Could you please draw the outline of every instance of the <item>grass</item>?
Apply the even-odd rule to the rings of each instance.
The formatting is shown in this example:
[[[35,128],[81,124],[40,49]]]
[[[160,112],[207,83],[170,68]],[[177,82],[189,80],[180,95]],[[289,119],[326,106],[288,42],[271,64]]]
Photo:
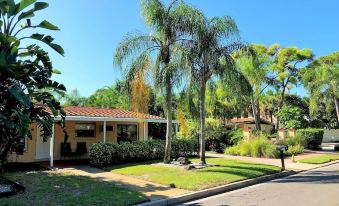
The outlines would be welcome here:
[[[115,173],[131,176],[153,182],[178,188],[190,190],[199,190],[226,184],[233,182],[247,179],[273,173],[280,171],[280,168],[274,166],[249,163],[242,161],[223,158],[207,158],[207,162],[220,165],[221,166],[208,167],[203,169],[191,170],[188,171],[184,169],[170,166],[155,165],[150,162],[127,164],[114,166],[105,168],[105,169]],[[193,157],[192,161],[197,161],[199,160]]]
[[[339,155],[321,155],[312,157],[305,158],[300,160],[299,162],[303,163],[316,164],[320,164],[327,163],[332,161],[339,160]]]
[[[5,177],[14,181],[19,182],[26,187],[26,192],[7,198],[1,198],[0,205],[6,205],[10,206],[19,205],[81,205],[126,205],[130,205],[146,201],[147,199],[145,196],[137,192],[116,186],[112,183],[100,181],[89,177],[66,174],[58,174],[39,171],[40,172],[21,172],[5,173]]]

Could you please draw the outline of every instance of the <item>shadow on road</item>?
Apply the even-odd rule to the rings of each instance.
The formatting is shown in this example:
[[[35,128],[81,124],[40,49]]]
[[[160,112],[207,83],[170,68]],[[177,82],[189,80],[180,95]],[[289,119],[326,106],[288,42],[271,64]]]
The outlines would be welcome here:
[[[301,174],[283,179],[273,181],[272,183],[296,183],[315,184],[335,184],[339,183],[339,171],[335,170],[336,171],[311,171],[304,174]]]

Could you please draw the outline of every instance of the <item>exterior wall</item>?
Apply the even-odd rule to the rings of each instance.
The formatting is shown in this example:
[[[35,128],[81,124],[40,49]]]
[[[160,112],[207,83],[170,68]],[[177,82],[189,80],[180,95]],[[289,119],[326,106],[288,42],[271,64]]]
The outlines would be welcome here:
[[[70,121],[66,121],[66,130],[69,137],[67,141],[71,144],[72,153],[76,151],[77,142],[86,142],[87,150],[89,150],[90,145],[96,143],[103,142],[103,131],[101,131],[101,127],[103,126],[104,122],[86,122]],[[36,124],[31,124],[32,138],[27,140],[27,147],[23,155],[17,155],[14,153],[9,155],[8,161],[13,162],[32,162],[36,161],[37,128],[38,129]],[[148,122],[110,122],[106,121],[106,126],[113,126],[113,131],[106,131],[106,143],[117,143],[117,124],[131,124],[138,125],[138,140],[140,141],[147,140],[148,134]],[[75,125],[78,123],[94,123],[96,126],[96,133],[95,137],[75,137]],[[55,123],[54,140],[54,160],[60,160],[65,158],[61,156],[61,144],[64,140],[64,134],[61,127]],[[146,129],[144,134],[144,128]]]
[[[234,128],[238,128],[250,130],[254,130],[256,128],[255,124],[240,124],[236,125],[232,125],[228,126],[225,127]],[[266,124],[261,124],[261,128],[263,132],[264,130],[265,132],[270,133],[273,127],[272,125]]]
[[[70,142],[71,146],[72,152],[75,152],[77,144],[77,142],[86,142],[87,150],[89,151],[90,146],[95,143],[103,142],[103,131],[101,131],[101,127],[103,126],[104,122],[86,122],[70,121],[66,121],[66,130],[69,137],[68,138],[67,142]],[[106,131],[106,143],[117,143],[117,125],[122,124],[138,125],[138,140],[141,141],[144,139],[144,123],[140,122],[110,122],[106,121],[106,126],[113,126],[113,131]],[[75,125],[78,123],[95,123],[96,127],[96,133],[95,137],[75,137]],[[60,160],[65,158],[61,156],[61,144],[64,140],[64,135],[61,127],[58,125],[55,126],[54,155],[54,160]],[[146,130],[146,137],[148,136],[147,129]]]
[[[334,129],[328,130],[330,129],[325,129],[324,131],[323,142],[339,142],[339,129]]]
[[[32,139],[27,138],[26,141],[26,148],[23,155],[18,155],[15,153],[13,153],[9,154],[8,159],[9,162],[31,162],[35,160],[36,154],[36,145],[37,133],[37,129],[38,129],[36,124],[31,124],[30,128],[32,135]]]

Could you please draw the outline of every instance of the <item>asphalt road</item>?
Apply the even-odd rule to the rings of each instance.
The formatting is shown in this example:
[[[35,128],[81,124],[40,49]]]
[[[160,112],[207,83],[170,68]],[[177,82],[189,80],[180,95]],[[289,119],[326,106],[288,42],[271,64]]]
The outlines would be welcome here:
[[[314,170],[301,173],[285,178],[279,179],[265,183],[222,194],[187,203],[182,205],[199,206],[276,206],[339,206],[339,164],[336,164]]]

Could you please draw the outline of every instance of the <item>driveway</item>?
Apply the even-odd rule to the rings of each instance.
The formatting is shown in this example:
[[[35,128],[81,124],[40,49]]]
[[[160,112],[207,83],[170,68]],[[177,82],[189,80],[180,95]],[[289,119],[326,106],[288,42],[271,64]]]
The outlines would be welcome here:
[[[303,205],[312,206],[339,206],[339,163],[321,168],[301,173],[285,178],[275,180],[270,182],[257,185],[234,191],[214,196],[188,203],[182,205],[201,206],[266,206],[305,206]]]

